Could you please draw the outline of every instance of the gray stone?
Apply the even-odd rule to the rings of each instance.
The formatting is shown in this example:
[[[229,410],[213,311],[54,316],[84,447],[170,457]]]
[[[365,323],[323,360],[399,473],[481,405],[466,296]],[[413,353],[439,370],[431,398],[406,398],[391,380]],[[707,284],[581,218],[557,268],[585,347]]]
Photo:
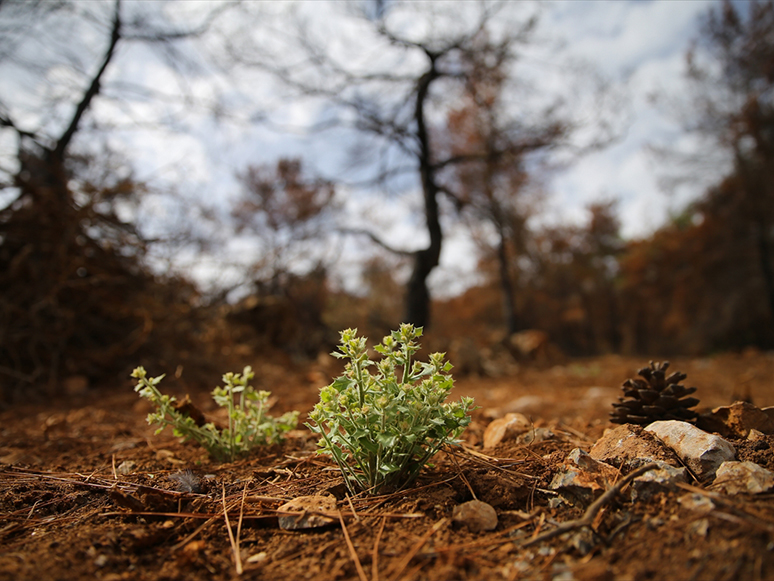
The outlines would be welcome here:
[[[646,464],[654,462],[666,464],[677,467],[681,466],[680,462],[674,451],[667,446],[651,433],[636,425],[626,424],[605,430],[603,436],[594,444],[589,453],[592,458],[617,467],[623,467],[627,473]]]
[[[605,491],[619,476],[619,470],[608,464],[595,460],[588,454],[577,448],[570,452],[562,467],[562,470],[555,475],[550,485],[551,489],[568,494],[573,498],[587,504],[597,495]]]
[[[710,489],[732,495],[741,493],[756,494],[766,492],[774,488],[774,473],[752,462],[726,461],[716,471],[716,478]]]
[[[633,480],[631,495],[632,500],[638,499],[645,500],[652,498],[656,494],[669,490],[676,490],[676,483],[683,483],[687,481],[687,475],[685,467],[678,468],[664,462],[656,461],[659,468],[651,470]]]
[[[452,518],[453,522],[464,525],[472,532],[490,531],[496,529],[498,522],[498,518],[495,509],[490,505],[484,502],[477,500],[472,500],[454,507]]]
[[[323,496],[315,495],[298,497],[280,506],[278,511],[283,512],[296,513],[298,514],[283,515],[279,516],[279,525],[281,529],[290,530],[309,529],[323,527],[332,524],[336,520],[331,516],[326,516],[336,511],[336,499],[331,496]]]
[[[598,545],[598,538],[594,532],[588,527],[583,527],[571,535],[568,540],[568,543],[577,550],[580,555],[585,556],[591,552]]]
[[[517,442],[523,444],[531,444],[541,442],[552,439],[556,436],[551,429],[544,427],[539,427],[537,428],[531,429],[519,435],[516,439]]]
[[[137,463],[131,460],[126,460],[119,465],[117,469],[117,473],[123,475],[128,475],[134,472]]]
[[[698,478],[704,480],[712,478],[717,470],[723,462],[735,459],[735,449],[731,443],[716,435],[710,434],[686,422],[671,420],[654,422],[644,429],[652,433],[673,450],[694,473]]]

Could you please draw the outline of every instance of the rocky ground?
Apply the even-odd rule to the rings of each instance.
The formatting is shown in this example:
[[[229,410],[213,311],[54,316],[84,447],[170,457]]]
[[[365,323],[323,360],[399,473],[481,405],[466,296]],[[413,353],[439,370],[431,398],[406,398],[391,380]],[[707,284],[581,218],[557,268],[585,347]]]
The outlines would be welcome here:
[[[541,368],[524,367],[505,377],[459,378],[453,396],[474,395],[479,406],[461,447],[440,453],[411,490],[374,497],[349,497],[332,462],[314,454],[315,439],[302,428],[285,441],[234,463],[214,464],[201,449],[165,433],[157,437],[144,420],[149,408],[133,393],[130,381],[112,390],[77,390],[70,396],[5,408],[0,417],[0,580],[51,579],[316,579],[396,580],[513,579],[774,579],[774,423],[764,408],[774,404],[774,354],[751,352],[671,362],[689,376],[684,385],[695,386],[701,413],[744,399],[754,403],[720,411],[698,422],[700,428],[671,424],[643,428],[610,424],[607,417],[625,379],[633,376],[646,361],[614,357],[579,360]],[[276,363],[259,366],[259,387],[274,391],[277,411],[309,411],[332,372],[324,364],[292,374]],[[206,391],[190,395],[208,414]],[[284,506],[302,497],[313,504]],[[172,383],[179,396],[185,385]]]

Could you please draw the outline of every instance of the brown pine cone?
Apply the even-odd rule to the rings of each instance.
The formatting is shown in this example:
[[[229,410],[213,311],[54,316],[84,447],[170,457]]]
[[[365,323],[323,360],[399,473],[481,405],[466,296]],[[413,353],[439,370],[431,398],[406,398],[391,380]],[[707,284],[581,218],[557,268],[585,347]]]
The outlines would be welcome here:
[[[622,424],[626,423],[646,425],[659,420],[679,420],[693,422],[698,415],[692,408],[700,402],[696,397],[684,397],[695,392],[696,387],[686,387],[680,384],[687,376],[680,372],[675,372],[667,377],[666,372],[670,362],[656,363],[650,361],[649,366],[639,370],[638,375],[643,378],[627,379],[622,386],[624,397],[619,397],[619,403],[613,403],[613,410],[610,414],[611,422]]]

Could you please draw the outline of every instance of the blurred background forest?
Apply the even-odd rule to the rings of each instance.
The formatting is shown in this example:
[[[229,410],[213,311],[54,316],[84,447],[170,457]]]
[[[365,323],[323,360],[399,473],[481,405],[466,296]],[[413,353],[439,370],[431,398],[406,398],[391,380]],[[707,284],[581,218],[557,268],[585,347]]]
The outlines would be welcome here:
[[[298,364],[333,350],[341,328],[354,327],[376,340],[403,321],[425,326],[431,348],[446,350],[461,373],[496,374],[523,360],[547,363],[569,357],[614,353],[656,356],[774,347],[774,6],[772,2],[714,3],[702,14],[686,52],[684,85],[678,95],[661,95],[701,147],[696,153],[654,148],[653,159],[670,161],[672,183],[713,180],[702,193],[645,236],[624,237],[615,191],[586,206],[584,220],[561,222],[542,219],[551,188],[546,176],[612,144],[625,132],[626,93],[588,67],[568,65],[571,99],[529,82],[530,50],[542,44],[535,14],[513,14],[514,3],[430,3],[432,14],[416,15],[420,5],[382,0],[348,3],[339,18],[364,45],[352,46],[292,3],[165,3],[2,0],[0,7],[0,378],[3,398],[58,391],[65,382],[101,385],[125,379],[136,364],[208,385],[224,372],[267,357]],[[214,127],[267,126],[279,134],[303,131],[320,156],[272,155],[225,170],[233,189],[180,187],[197,169],[197,158],[157,170],[167,179],[139,178],[158,152],[178,148],[183,136],[214,136]],[[474,276],[433,279],[444,256],[447,262],[473,260]],[[338,150],[342,163],[320,163],[328,149]],[[424,17],[449,26],[411,28]],[[470,242],[466,248],[449,242],[462,231]]]

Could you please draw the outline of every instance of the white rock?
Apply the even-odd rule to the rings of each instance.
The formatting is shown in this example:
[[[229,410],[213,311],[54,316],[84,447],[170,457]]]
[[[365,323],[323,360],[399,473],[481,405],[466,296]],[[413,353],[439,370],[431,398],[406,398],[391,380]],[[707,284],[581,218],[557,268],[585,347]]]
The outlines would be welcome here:
[[[706,538],[709,531],[709,520],[706,518],[702,518],[692,522],[686,529],[686,533],[691,536],[696,536]]]
[[[756,442],[760,440],[765,440],[766,436],[761,432],[760,431],[752,428],[747,436],[747,440]]]
[[[752,462],[726,461],[717,469],[716,478],[711,487],[712,489],[733,495],[741,493],[756,494],[766,492],[774,487],[774,473]]]
[[[706,432],[686,422],[670,420],[654,422],[644,429],[654,434],[668,446],[674,450],[677,454],[696,475],[699,479],[707,479],[712,477],[723,462],[735,460],[735,449],[732,444],[720,437]]]
[[[117,473],[124,475],[129,475],[135,470],[136,466],[136,462],[130,460],[126,460],[119,465],[117,469]]]
[[[688,493],[678,498],[678,503],[684,508],[701,513],[710,513],[715,507],[715,505],[711,499],[699,493]]]
[[[607,429],[590,450],[589,455],[595,459],[617,467],[623,467],[625,472],[631,471],[651,462],[662,462],[677,467],[681,466],[680,462],[673,450],[667,446],[653,434],[636,425],[624,424],[613,428]]]
[[[485,449],[494,447],[502,441],[514,437],[527,431],[532,428],[532,422],[525,416],[519,413],[508,413],[505,417],[493,420],[486,428],[483,439],[483,444]]]

